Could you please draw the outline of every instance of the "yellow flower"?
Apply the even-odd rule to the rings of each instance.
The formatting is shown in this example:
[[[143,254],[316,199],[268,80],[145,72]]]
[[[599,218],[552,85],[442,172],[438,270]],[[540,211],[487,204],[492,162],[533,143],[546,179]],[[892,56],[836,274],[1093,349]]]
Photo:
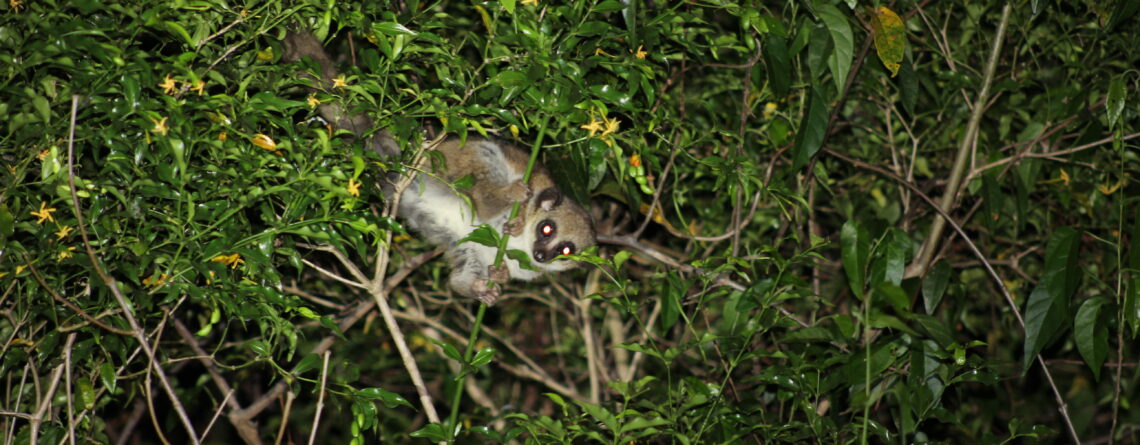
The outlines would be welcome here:
[[[38,211],[30,212],[32,216],[38,217],[37,224],[42,224],[45,220],[55,222],[51,214],[53,212],[57,210],[54,208],[46,208],[46,203],[41,201],[41,205]]]
[[[169,128],[167,125],[168,117],[162,117],[161,120],[151,119],[155,126],[151,131],[151,132],[165,136],[169,132]]]
[[[522,0],[521,3],[521,4],[526,5],[530,5],[537,6],[538,4],[538,0]]]
[[[582,129],[588,130],[590,132],[590,136],[593,137],[597,132],[602,130],[602,122],[595,119],[592,119],[590,122],[580,127]]]
[[[172,78],[168,73],[163,82],[157,85],[163,89],[164,94],[172,94],[176,88],[176,80]]]
[[[210,260],[213,262],[218,262],[230,267],[235,270],[239,265],[244,263],[244,261],[238,253],[234,253],[230,255],[219,255]]]
[[[635,153],[629,157],[629,164],[634,167],[637,167],[641,165],[641,160],[639,155]]]
[[[778,108],[777,104],[773,102],[769,102],[765,104],[763,112],[763,117],[766,119],[770,119],[776,112]]]
[[[1120,180],[1114,185],[1110,187],[1106,185],[1101,185],[1097,188],[1102,194],[1106,195],[1110,195],[1119,189],[1125,182],[1124,180]]]
[[[56,233],[57,239],[61,240],[69,235],[69,233],[73,230],[71,226],[67,225],[63,225]]]
[[[348,184],[347,189],[348,194],[354,197],[358,197],[360,194],[359,189],[360,183],[355,182],[351,177]]]
[[[45,149],[41,151],[36,156],[37,160],[43,161],[50,153],[50,149]]]
[[[19,13],[21,8],[23,7],[22,1],[20,0],[9,0],[9,4],[11,8],[12,8],[14,12]]]
[[[227,132],[223,131],[218,134],[217,139],[220,141],[226,141],[228,138]]]
[[[1070,185],[1071,181],[1069,176],[1067,172],[1063,169],[1061,169],[1061,174],[1059,179],[1063,182],[1066,187]]]
[[[308,106],[312,109],[316,107],[321,103],[319,99],[316,97],[315,93],[309,95],[307,102]]]
[[[605,129],[600,136],[600,137],[604,138],[609,135],[617,131],[620,123],[619,119],[614,118],[613,120],[603,117],[605,125]]]
[[[15,275],[19,275],[27,266],[28,265],[17,265],[15,269]]]
[[[636,58],[641,59],[645,59],[646,55],[648,54],[647,52],[643,50],[643,45],[639,45],[638,49],[635,51],[630,50],[632,54],[633,53]]]
[[[142,283],[146,286],[158,287],[164,284],[168,276],[165,272],[156,277],[154,274],[144,279]]]
[[[333,79],[333,87],[336,88],[342,88],[347,86],[347,82],[345,76],[342,74]]]
[[[72,252],[76,249],[73,245],[64,249],[60,250],[58,254],[58,261],[61,261],[65,259],[73,256]]]
[[[258,133],[250,140],[253,144],[264,149],[272,151],[276,151],[277,147],[275,141],[270,137],[264,134]]]
[[[204,95],[204,90],[205,82],[202,80],[198,80],[193,83],[192,89],[197,92],[198,96]]]
[[[598,56],[603,55],[609,57],[613,57],[612,55],[607,53],[603,50],[601,48],[597,48],[595,51],[595,56]]]

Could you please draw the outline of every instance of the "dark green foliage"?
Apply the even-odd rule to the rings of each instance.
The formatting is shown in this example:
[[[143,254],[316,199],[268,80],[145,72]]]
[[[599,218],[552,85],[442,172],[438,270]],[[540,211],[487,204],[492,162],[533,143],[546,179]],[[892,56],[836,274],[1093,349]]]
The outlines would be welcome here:
[[[191,442],[180,413],[203,442],[379,443],[457,441],[467,443],[1001,443],[1006,440],[1138,442],[1136,338],[1140,328],[1140,193],[1137,151],[1137,1],[1031,2],[1014,7],[993,79],[984,77],[1003,5],[972,2],[743,1],[427,2],[127,2],[14,0],[0,6],[0,371],[0,426],[6,442]],[[586,266],[548,280],[506,284],[503,302],[475,316],[474,301],[451,298],[444,261],[419,258],[430,249],[387,213],[381,182],[440,161],[413,164],[418,146],[440,133],[492,135],[528,148],[540,140],[541,157],[570,198],[590,203],[604,244],[574,257]],[[312,93],[314,64],[280,62],[286,30],[310,29],[335,55],[346,85]],[[400,159],[378,157],[345,130],[327,128],[310,101],[343,106],[392,131],[405,151]],[[872,52],[870,16],[888,6],[903,20],[907,49],[895,78]],[[959,228],[929,239],[959,146],[970,150],[961,189],[948,197],[948,213]],[[498,227],[483,227],[468,241],[502,245]],[[965,131],[974,111],[985,111],[975,135]],[[378,315],[377,298],[391,305],[393,320]],[[421,386],[441,419],[431,424]],[[974,103],[987,79],[993,88],[985,103]],[[137,335],[154,351],[154,368]]]

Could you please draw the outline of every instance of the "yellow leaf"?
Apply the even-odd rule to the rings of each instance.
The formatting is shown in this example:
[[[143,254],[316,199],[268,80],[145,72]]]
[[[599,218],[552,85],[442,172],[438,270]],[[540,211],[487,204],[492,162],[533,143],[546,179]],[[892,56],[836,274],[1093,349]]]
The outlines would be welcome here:
[[[900,67],[900,63],[903,59],[906,45],[905,28],[900,18],[895,12],[884,6],[879,8],[871,18],[871,23],[874,34],[874,41],[877,53],[884,66],[892,73],[892,77],[896,76]]]
[[[251,140],[253,144],[264,149],[273,151],[277,149],[275,141],[270,137],[264,134],[259,133],[254,136]]]

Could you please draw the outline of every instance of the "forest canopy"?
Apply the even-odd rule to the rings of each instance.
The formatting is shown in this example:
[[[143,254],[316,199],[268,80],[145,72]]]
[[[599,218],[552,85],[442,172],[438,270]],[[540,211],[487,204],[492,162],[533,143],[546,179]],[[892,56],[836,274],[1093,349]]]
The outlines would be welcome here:
[[[1140,26],[1134,0],[982,2],[528,0],[325,2],[10,0],[0,7],[0,372],[0,430],[5,443],[802,443],[1138,443],[1140,428],[1136,335],[1140,329],[1140,220],[1137,147]],[[546,279],[507,283],[497,305],[489,307],[449,291],[443,251],[406,227],[380,184],[424,170],[431,140],[491,137],[535,153],[564,192],[590,212],[600,246],[572,255],[583,266]],[[340,75],[330,88],[313,81],[321,69],[312,59],[282,60],[288,32],[312,33],[332,56]],[[367,119],[369,135],[388,130],[402,149],[400,156],[379,156],[360,137],[321,118],[320,107],[331,105]],[[474,236],[495,244],[499,235],[491,228]]]

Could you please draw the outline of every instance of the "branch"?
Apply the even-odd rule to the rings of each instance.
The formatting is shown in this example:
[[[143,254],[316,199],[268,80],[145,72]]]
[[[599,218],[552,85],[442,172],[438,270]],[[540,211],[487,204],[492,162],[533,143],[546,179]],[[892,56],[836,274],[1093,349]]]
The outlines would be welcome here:
[[[949,177],[949,181],[942,195],[939,206],[940,213],[948,213],[953,209],[958,191],[965,173],[971,147],[976,140],[983,115],[985,111],[1005,35],[1013,6],[1007,2],[1002,10],[1002,15],[992,44],[990,56],[984,71],[981,90],[974,102],[974,108],[960,142],[954,163]],[[916,256],[915,268],[921,276],[929,265],[946,224],[944,217],[936,216],[928,236]]]
[[[143,331],[115,280],[110,277],[103,268],[90,242],[80,207],[75,183],[74,166],[74,143],[79,95],[73,95],[70,118],[68,141],[68,182],[74,211],[85,249],[93,267],[105,286],[111,291],[131,328],[131,334],[139,343],[158,377],[160,382],[184,428],[191,443],[196,445],[200,443],[193,426],[185,410],[169,382],[156,357],[153,349],[146,338]]]

